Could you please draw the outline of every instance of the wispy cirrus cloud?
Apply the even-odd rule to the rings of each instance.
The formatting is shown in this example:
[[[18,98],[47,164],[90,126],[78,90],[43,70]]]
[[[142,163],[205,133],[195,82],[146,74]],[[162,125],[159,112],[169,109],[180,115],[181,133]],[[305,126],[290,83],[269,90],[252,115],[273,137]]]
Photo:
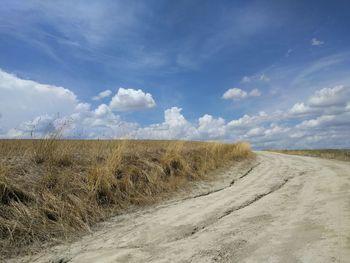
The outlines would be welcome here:
[[[246,83],[255,82],[259,81],[266,82],[270,81],[270,78],[265,74],[261,74],[259,75],[255,75],[248,77],[250,76],[245,76],[241,79],[241,83]]]
[[[19,1],[11,1],[7,3],[8,8],[1,11],[2,19],[2,30],[14,28],[21,28],[24,34],[34,33],[33,37],[40,38],[40,35],[50,34],[54,37],[75,45],[83,44],[92,47],[103,45],[115,34],[122,36],[126,36],[132,34],[132,30],[143,25],[139,22],[142,16],[147,14],[147,6],[140,4],[134,4],[128,5],[120,1],[104,1],[87,3],[83,1],[78,1],[74,3],[67,1],[61,1],[57,3],[53,3],[45,1],[33,1],[24,3]],[[12,14],[16,14],[16,19],[7,19],[14,15]],[[109,17],[109,19],[104,18]]]

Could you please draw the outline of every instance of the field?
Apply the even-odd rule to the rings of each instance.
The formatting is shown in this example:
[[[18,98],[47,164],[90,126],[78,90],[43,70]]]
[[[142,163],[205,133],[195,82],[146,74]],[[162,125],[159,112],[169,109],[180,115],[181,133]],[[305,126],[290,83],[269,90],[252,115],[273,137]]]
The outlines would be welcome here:
[[[232,161],[253,157],[249,144],[244,143],[232,144],[178,141],[134,141],[130,140],[96,141],[46,139],[42,140],[0,140],[0,250],[3,257],[26,251],[30,247],[38,247],[48,242],[65,239],[90,230],[91,226],[100,221],[117,214],[132,206],[147,205],[168,197],[172,193],[179,189],[186,189],[190,181],[207,178],[210,172]]]
[[[333,159],[345,161],[350,161],[350,150],[348,149],[326,149],[308,150],[304,150],[300,149],[302,150],[271,150],[271,151],[288,154],[297,155],[307,156],[324,158],[329,159]]]

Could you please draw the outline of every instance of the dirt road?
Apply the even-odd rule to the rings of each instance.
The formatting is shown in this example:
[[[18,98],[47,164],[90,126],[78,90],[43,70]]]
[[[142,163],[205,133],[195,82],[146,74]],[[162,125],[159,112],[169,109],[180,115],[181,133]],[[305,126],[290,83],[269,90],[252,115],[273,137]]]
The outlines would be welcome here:
[[[225,173],[210,190],[202,190],[194,196],[175,200],[135,212],[116,217],[100,226],[98,230],[72,244],[58,246],[33,257],[15,260],[19,262],[173,262],[350,262],[350,163],[306,157],[294,156],[263,152],[259,152],[256,167],[239,172],[233,168]]]

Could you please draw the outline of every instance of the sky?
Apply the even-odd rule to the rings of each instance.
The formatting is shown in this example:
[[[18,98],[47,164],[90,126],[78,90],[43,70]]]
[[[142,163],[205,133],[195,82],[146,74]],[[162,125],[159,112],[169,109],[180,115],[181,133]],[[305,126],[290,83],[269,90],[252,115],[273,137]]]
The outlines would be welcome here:
[[[112,0],[90,1],[29,1],[3,0],[0,9],[0,138],[40,138],[54,132],[60,132],[64,138],[101,139],[123,138],[142,139],[175,139],[221,141],[227,142],[248,141],[257,149],[278,148],[350,148],[350,3],[344,0],[322,1],[283,0],[237,1],[182,0],[176,1],[116,1]]]

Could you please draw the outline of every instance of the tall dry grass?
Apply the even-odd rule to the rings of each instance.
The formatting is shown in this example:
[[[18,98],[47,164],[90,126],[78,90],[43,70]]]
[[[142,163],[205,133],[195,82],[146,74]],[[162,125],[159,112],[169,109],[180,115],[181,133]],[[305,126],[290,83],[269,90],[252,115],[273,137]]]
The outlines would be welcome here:
[[[92,225],[131,206],[149,204],[167,196],[178,189],[185,187],[191,181],[203,178],[211,171],[230,161],[247,158],[252,155],[249,144],[245,143],[230,144],[176,141],[83,141],[61,140],[52,138],[44,140],[0,140],[0,254],[8,256],[45,242],[70,237],[81,231],[89,231]]]
[[[345,161],[350,161],[350,150],[348,149],[322,149],[306,150],[300,149],[302,150],[270,150],[276,152],[288,154],[297,155],[307,156],[314,157],[318,157],[328,159],[333,159]]]

